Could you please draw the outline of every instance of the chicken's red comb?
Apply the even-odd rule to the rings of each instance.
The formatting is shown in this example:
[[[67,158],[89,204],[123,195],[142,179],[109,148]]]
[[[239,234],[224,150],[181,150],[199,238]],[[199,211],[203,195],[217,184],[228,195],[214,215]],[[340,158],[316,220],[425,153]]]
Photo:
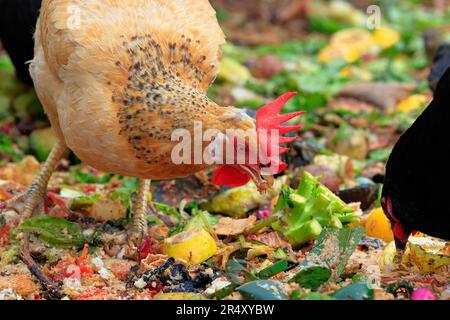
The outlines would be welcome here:
[[[289,92],[284,94],[274,101],[260,108],[256,114],[256,125],[258,132],[258,137],[260,152],[263,152],[263,156],[271,160],[269,161],[279,169],[277,171],[272,173],[276,174],[284,170],[287,165],[277,158],[269,158],[278,156],[290,150],[279,145],[280,144],[288,143],[298,139],[298,136],[292,137],[286,137],[281,135],[300,130],[303,126],[282,126],[282,124],[297,116],[304,114],[305,112],[301,111],[285,114],[280,114],[281,110],[288,100],[297,95],[297,92]],[[271,139],[272,134],[278,134],[278,145],[274,146],[276,148],[271,148],[272,137]]]
[[[298,93],[292,92],[281,96],[276,100],[262,107],[257,111],[256,118],[256,126],[258,131],[259,157],[259,162],[263,161],[266,163],[259,163],[266,165],[270,164],[269,173],[273,175],[283,171],[288,165],[282,162],[279,156],[290,149],[281,147],[280,144],[291,142],[297,139],[299,136],[291,137],[286,137],[281,135],[294,131],[300,130],[302,126],[282,126],[282,124],[295,117],[304,113],[303,111],[295,112],[283,115],[279,113],[288,100],[295,96]],[[223,186],[224,185],[234,187],[244,185],[249,182],[251,178],[246,171],[236,166],[228,165],[224,165],[217,168],[212,177],[212,180],[215,185]],[[271,148],[273,134],[277,135],[275,141],[274,148]]]

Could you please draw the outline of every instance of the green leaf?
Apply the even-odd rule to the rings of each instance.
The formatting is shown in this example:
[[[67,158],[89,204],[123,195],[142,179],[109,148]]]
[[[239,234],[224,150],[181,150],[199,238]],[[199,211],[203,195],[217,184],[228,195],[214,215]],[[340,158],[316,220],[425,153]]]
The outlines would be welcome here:
[[[137,178],[124,177],[123,180],[122,185],[123,183],[123,187],[131,191],[133,191],[138,190],[139,186],[139,179]]]
[[[367,284],[369,280],[367,276],[362,274],[356,274],[352,277],[352,281],[355,285],[355,283],[365,283]]]
[[[324,294],[321,294],[316,292],[312,292],[300,296],[299,299],[302,300],[334,300],[336,299],[332,297]]]
[[[267,279],[287,270],[289,267],[289,262],[286,260],[280,260],[268,267],[258,272],[257,277],[261,279]]]
[[[312,16],[310,17],[309,18],[309,26],[312,32],[313,31],[318,32],[327,33],[331,34],[343,29],[351,27],[350,23],[333,20],[330,19],[317,16]]]
[[[212,294],[207,298],[211,299],[223,300],[221,299],[223,299],[232,293],[239,285],[233,283],[219,290]]]
[[[299,267],[302,268],[315,265],[327,267],[335,271],[335,276],[339,277],[342,273],[350,257],[355,250],[365,232],[363,227],[352,228],[344,227],[343,229],[327,228],[319,235],[314,246]]]
[[[389,283],[385,288],[386,291],[393,294],[396,298],[400,293],[402,293],[408,297],[411,296],[411,295],[414,290],[413,286],[406,280],[400,280],[400,281]]]
[[[374,151],[370,153],[369,158],[370,161],[387,161],[391,153],[393,148],[391,147],[387,147],[389,148],[379,149]]]
[[[93,205],[95,202],[101,198],[101,195],[97,194],[92,194],[94,195],[84,196],[78,197],[71,200],[69,204],[69,208],[73,210],[76,210],[85,207]]]
[[[332,272],[330,269],[323,267],[315,266],[304,269],[295,275],[289,282],[295,282],[299,284],[302,288],[306,288],[310,289],[314,291],[318,290],[320,286],[327,282],[331,278]]]
[[[175,208],[165,204],[156,202],[153,202],[154,205],[156,209],[165,213],[176,217],[181,220],[183,220],[183,218],[177,209],[175,209]]]
[[[212,226],[216,225],[218,222],[218,218],[210,214],[209,213],[209,212],[197,209],[192,210],[192,217],[188,220],[184,226],[183,230],[186,231],[196,228],[200,228],[205,230],[209,232],[213,230]]]
[[[61,218],[45,215],[40,215],[27,220],[18,227],[18,230],[22,232],[30,232],[36,234],[43,240],[54,246],[69,247],[75,246],[79,247],[83,246],[86,242],[90,242],[82,235],[82,230],[80,225],[76,223],[67,221],[67,220]]]
[[[248,265],[248,262],[244,260],[238,259],[230,259],[227,264],[226,267],[226,272],[228,276],[228,277],[233,283],[242,284],[247,281],[259,280],[253,274],[244,266]]]
[[[0,133],[0,163],[2,163],[10,161],[18,161],[22,159],[24,155],[20,148],[16,145],[15,141],[13,141],[7,136],[1,132]]]
[[[117,188],[111,195],[111,200],[115,200],[119,199],[123,204],[129,208],[131,208],[131,202],[132,204],[131,198],[132,190],[131,190],[127,188]]]
[[[93,175],[89,173],[81,172],[80,171],[76,173],[76,178],[77,182],[82,183],[89,183],[104,184],[110,181],[113,175],[111,174],[106,174],[101,177],[98,177]]]
[[[237,291],[241,293],[246,299],[255,300],[287,300],[288,297],[281,286],[274,281],[266,280],[260,280],[258,281],[253,281],[241,286],[237,288]]]
[[[362,226],[357,228],[346,228],[338,230],[334,229],[338,235],[339,243],[339,260],[337,272],[337,276],[341,275],[350,257],[353,253],[360,242],[362,238],[365,233],[365,230]]]
[[[215,6],[214,9],[215,7],[218,22],[221,23],[222,23],[227,20],[229,16],[229,12],[221,7]]]
[[[336,291],[331,295],[333,297],[340,300],[371,300],[373,297],[373,290],[364,283],[356,283],[343,288]]]
[[[16,244],[11,244],[8,249],[0,254],[0,267],[2,268],[12,264],[15,261],[19,259],[20,255],[20,246]]]

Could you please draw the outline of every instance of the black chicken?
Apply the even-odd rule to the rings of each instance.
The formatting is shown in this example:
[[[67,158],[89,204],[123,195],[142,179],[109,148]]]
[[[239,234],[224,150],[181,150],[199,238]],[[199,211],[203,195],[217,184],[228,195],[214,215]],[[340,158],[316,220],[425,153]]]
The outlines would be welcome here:
[[[435,92],[438,83],[440,79],[446,71],[450,66],[450,44],[443,44],[438,47],[428,78],[429,85],[431,89]]]
[[[4,48],[10,56],[12,61],[15,65],[17,77],[25,83],[32,85],[32,81],[29,72],[27,62],[33,58],[33,53],[34,43],[33,36],[41,4],[41,0],[0,0],[0,39]]]
[[[448,67],[449,57],[444,55],[433,66],[434,70],[432,77],[439,77],[440,79],[434,93],[434,98],[431,103],[415,122],[403,135],[395,146],[387,164],[386,173],[382,196],[382,206],[391,223],[397,248],[400,253],[404,251],[409,235],[414,231],[420,231],[428,235],[450,240],[450,206],[447,202],[450,198],[449,189],[441,186],[450,180],[449,155],[449,142],[445,139],[449,138],[450,110],[450,69],[442,72],[442,66]],[[443,61],[441,59],[447,60],[447,64]]]

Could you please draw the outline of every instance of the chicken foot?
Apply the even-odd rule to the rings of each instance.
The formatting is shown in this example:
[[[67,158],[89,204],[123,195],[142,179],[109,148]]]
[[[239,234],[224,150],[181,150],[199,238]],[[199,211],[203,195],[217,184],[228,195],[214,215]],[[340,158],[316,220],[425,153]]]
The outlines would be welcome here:
[[[140,243],[147,234],[147,222],[148,200],[148,193],[150,192],[150,188],[151,180],[143,179],[139,179],[139,188],[137,197],[133,206],[133,216],[131,226],[129,233],[129,240],[131,243],[136,245]]]
[[[30,218],[35,210],[43,200],[45,196],[49,180],[56,167],[66,151],[67,151],[67,147],[64,142],[59,141],[53,146],[52,150],[45,163],[38,175],[32,183],[28,190],[20,194],[5,202],[2,207],[6,209],[10,208],[15,210],[20,213],[21,211],[20,219],[20,223]]]

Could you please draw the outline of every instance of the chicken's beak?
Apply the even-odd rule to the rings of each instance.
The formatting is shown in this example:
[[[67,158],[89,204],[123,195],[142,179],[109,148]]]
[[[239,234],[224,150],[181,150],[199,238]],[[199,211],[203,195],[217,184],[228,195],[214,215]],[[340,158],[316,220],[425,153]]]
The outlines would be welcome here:
[[[269,175],[262,175],[259,166],[249,165],[239,165],[239,167],[247,173],[251,178],[257,187],[259,192],[263,193],[265,192],[273,186],[274,180],[273,176]]]

